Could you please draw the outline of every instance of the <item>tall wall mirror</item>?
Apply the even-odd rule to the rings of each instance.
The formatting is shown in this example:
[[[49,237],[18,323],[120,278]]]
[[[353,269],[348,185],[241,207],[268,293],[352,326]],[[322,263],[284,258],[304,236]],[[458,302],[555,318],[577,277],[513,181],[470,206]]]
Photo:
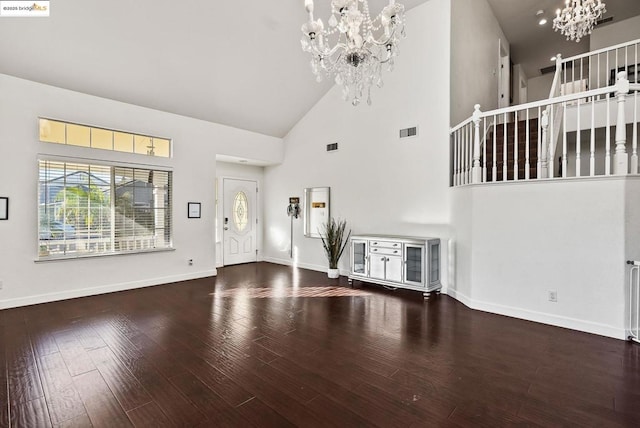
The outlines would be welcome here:
[[[323,226],[329,218],[330,212],[330,187],[304,188],[304,214],[303,218],[304,234],[307,237],[312,237],[319,238]]]

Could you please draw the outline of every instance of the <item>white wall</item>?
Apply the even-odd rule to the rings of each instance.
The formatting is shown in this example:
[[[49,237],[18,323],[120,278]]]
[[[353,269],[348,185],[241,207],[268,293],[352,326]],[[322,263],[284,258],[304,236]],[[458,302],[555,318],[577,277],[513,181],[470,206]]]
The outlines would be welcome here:
[[[10,197],[10,220],[0,222],[0,280],[4,281],[0,294],[0,308],[16,306],[206,276],[215,274],[215,243],[214,238],[216,154],[220,152],[272,162],[280,162],[283,151],[282,140],[220,125],[113,101],[36,83],[0,74],[0,148],[0,195]],[[173,235],[175,251],[143,254],[100,257],[61,261],[34,262],[37,256],[37,158],[48,155],[138,163],[165,167],[173,169],[174,189]],[[174,156],[171,160],[38,142],[38,116],[152,135],[166,136],[173,139]],[[186,201],[201,201],[202,219],[186,219]],[[194,259],[194,266],[188,266],[187,259]]]
[[[514,105],[527,103],[528,99],[528,80],[526,75],[521,64],[516,64],[513,68],[514,73],[513,80],[513,86],[512,90],[513,98],[513,103]]]
[[[222,245],[223,233],[222,226],[223,228],[222,216],[224,199],[223,190],[223,178],[245,179],[257,181],[259,190],[257,196],[257,203],[256,212],[258,220],[257,238],[258,260],[263,259],[263,210],[264,205],[262,196],[263,192],[264,174],[264,167],[260,166],[245,165],[237,163],[217,161],[216,166],[217,189],[216,212],[216,266],[219,267],[223,266],[223,250]]]
[[[633,40],[640,39],[640,15],[634,17],[607,25],[595,27],[590,37],[590,51],[607,47]]]
[[[527,91],[528,102],[539,101],[539,100],[548,99],[554,77],[554,73],[548,73],[543,75],[531,78],[528,79],[528,93]]]
[[[509,43],[501,29],[498,22],[486,0],[452,0],[451,22],[451,126],[455,125],[472,116],[474,104],[480,104],[482,112],[498,108],[499,48],[499,39],[507,53],[509,52]]]
[[[384,88],[372,90],[373,106],[362,105],[355,107],[341,99],[341,88],[335,87],[309,111],[285,138],[285,157],[282,165],[265,167],[265,259],[280,263],[295,263],[299,266],[320,270],[326,269],[327,265],[319,239],[303,237],[303,219],[294,220],[294,261],[289,258],[290,222],[285,210],[290,196],[303,197],[303,188],[329,186],[331,190],[331,216],[345,218],[354,233],[371,233],[447,237],[449,229],[448,173],[449,71],[449,40],[450,0],[431,0],[407,12],[407,38],[403,41],[394,72],[384,72]],[[418,137],[399,140],[399,129],[418,125]],[[339,142],[338,152],[326,152],[326,143]],[[342,258],[340,265],[344,275],[348,266],[348,256]]]
[[[456,269],[466,273],[449,286],[448,293],[473,308],[618,338],[624,338],[625,278],[625,249],[626,241],[625,218],[626,178],[609,177],[604,179],[561,180],[541,182],[527,182],[472,186],[453,189],[454,193],[452,210],[470,213],[460,224],[455,222]],[[557,291],[558,303],[548,302],[549,290]]]
[[[625,192],[625,216],[626,220],[625,227],[625,260],[631,260],[640,261],[640,198],[637,197],[640,193],[640,177],[627,178]],[[625,296],[629,296],[629,266],[626,270],[625,287]],[[628,298],[627,299],[625,310],[625,320],[629,319],[630,302]]]

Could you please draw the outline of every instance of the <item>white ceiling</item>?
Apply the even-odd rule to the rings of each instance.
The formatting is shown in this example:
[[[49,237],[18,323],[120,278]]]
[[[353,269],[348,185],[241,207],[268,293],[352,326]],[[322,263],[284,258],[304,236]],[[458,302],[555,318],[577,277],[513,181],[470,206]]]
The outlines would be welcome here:
[[[301,26],[307,19],[303,0],[273,0],[213,1],[191,0],[168,1],[146,0],[80,0],[74,1],[51,1],[50,18],[0,18],[0,72],[31,80],[99,96],[232,126],[278,137],[284,136],[295,124],[330,88],[331,82],[316,83],[309,66],[309,59],[300,46]],[[328,0],[317,0],[317,17],[328,18]],[[371,13],[378,13],[389,0],[370,0]],[[404,0],[405,7],[409,8],[426,0]]]
[[[146,0],[84,0],[80,1],[52,1],[50,18],[0,18],[0,72],[51,85],[279,137],[284,136],[295,124],[331,87],[331,82],[316,83],[308,65],[309,59],[300,46],[300,28],[306,17],[302,0],[248,0],[229,2],[193,0],[168,1]],[[549,28],[539,29],[535,23],[535,11],[541,8],[553,10],[561,0],[489,0],[511,44],[514,61],[534,64],[544,51],[544,61],[559,50],[553,43],[562,43],[563,38]],[[640,14],[640,0],[607,0],[607,8],[614,12],[616,8],[625,6]],[[329,0],[316,0],[316,16],[326,20]],[[369,0],[371,12],[378,13],[389,0]],[[428,0],[400,0],[408,9]],[[570,55],[568,48],[562,54]]]

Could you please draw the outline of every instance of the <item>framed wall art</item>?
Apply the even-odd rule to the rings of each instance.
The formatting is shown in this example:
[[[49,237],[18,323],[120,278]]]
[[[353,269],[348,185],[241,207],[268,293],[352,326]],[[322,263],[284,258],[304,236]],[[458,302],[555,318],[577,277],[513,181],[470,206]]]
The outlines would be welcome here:
[[[188,218],[200,218],[201,216],[201,203],[197,202],[188,202]]]
[[[9,212],[9,198],[7,197],[0,197],[0,220],[8,220]]]

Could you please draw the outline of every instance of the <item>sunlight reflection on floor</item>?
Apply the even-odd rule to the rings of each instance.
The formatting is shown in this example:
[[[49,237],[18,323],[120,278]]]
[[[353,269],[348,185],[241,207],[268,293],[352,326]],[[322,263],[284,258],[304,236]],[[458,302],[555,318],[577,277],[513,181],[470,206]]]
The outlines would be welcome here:
[[[371,294],[362,290],[352,289],[342,287],[326,286],[319,286],[317,287],[288,288],[239,288],[219,291],[210,294],[220,297],[234,297],[239,296],[251,298],[267,298],[290,297],[339,297],[362,296],[368,296]]]

